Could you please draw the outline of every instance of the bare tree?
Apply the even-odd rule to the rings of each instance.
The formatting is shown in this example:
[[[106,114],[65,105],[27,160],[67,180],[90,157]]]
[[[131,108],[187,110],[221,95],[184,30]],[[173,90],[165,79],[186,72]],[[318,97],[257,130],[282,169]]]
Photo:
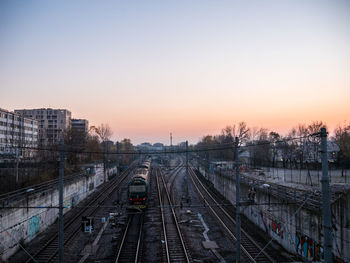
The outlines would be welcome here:
[[[249,137],[249,141],[253,142],[258,139],[259,129],[259,128],[255,126],[250,129],[248,139]]]
[[[272,160],[272,166],[275,167],[276,163],[276,159],[278,152],[278,141],[280,140],[280,136],[277,132],[271,131],[269,134],[268,140],[271,144]]]
[[[125,152],[129,152],[127,153],[133,152],[137,153],[136,152],[132,143],[130,139],[124,138],[119,144],[119,151],[121,155],[120,158],[120,164],[122,167],[129,166],[134,159],[135,159],[134,155],[128,154],[129,155],[122,154]]]
[[[273,156],[274,155],[271,155],[272,150],[271,143],[269,140],[268,131],[269,130],[265,128],[261,128],[259,129],[255,127],[250,131],[252,132],[247,133],[251,139],[248,143],[249,146],[250,144],[249,151],[252,163],[254,166],[259,165],[270,165],[270,162]]]
[[[242,144],[247,142],[249,138],[249,135],[250,129],[245,122],[241,122],[237,125],[239,126],[233,125],[232,130],[232,136],[234,137],[238,137],[239,141],[239,145],[243,145]]]
[[[317,163],[320,157],[319,156],[319,150],[320,140],[320,136],[311,136],[307,139],[309,139],[310,148],[312,160],[315,163]],[[314,134],[319,133],[321,128],[327,128],[327,126],[321,121],[313,121],[312,123],[307,126],[308,131],[309,135],[313,135]]]
[[[346,167],[349,167],[350,163],[350,123],[348,124],[344,124],[343,126],[339,126],[335,129],[334,134],[335,134],[334,139],[334,140],[337,144],[339,146],[340,150],[338,157],[338,161],[341,165],[343,170],[345,166]],[[343,176],[343,171],[342,174]]]
[[[83,161],[84,157],[82,153],[85,149],[87,145],[88,133],[85,131],[74,129],[70,127],[64,133],[64,142],[68,150],[72,150],[72,152],[67,152],[68,156],[67,161],[70,165],[74,166],[74,169],[77,169],[76,165],[77,165]]]
[[[312,134],[320,132],[320,129],[323,128],[327,128],[326,124],[321,121],[313,121],[312,123],[307,126],[307,127],[309,134]]]
[[[299,164],[300,168],[303,168],[306,162],[306,158],[310,153],[309,154],[308,140],[307,136],[309,135],[308,127],[304,124],[298,124],[297,128],[296,129],[296,135],[300,137],[300,138],[298,142],[297,152],[298,150]]]
[[[101,142],[105,142],[109,140],[112,135],[112,132],[108,124],[101,124],[101,125],[97,127],[93,126],[90,127],[90,130],[93,130],[98,136],[101,141]]]
[[[108,124],[102,124],[96,128],[95,126],[91,126],[90,130],[93,130],[97,135],[101,141],[101,144],[103,145],[104,155],[103,153],[104,167],[104,181],[106,181],[106,152],[108,148],[106,147],[108,147],[107,143],[112,135],[112,132]]]

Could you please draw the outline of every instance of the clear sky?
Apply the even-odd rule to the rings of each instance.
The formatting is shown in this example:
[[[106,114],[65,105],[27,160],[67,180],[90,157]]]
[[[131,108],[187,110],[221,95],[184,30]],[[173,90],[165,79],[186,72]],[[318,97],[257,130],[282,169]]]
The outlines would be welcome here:
[[[346,121],[350,121],[350,1],[340,0],[212,1],[42,1],[9,1],[1,0],[0,6],[0,107],[8,110],[46,107],[70,109],[74,118],[87,118],[93,126],[108,122],[113,131],[113,139],[130,138],[134,144],[146,141],[169,143],[169,133],[173,133],[174,143],[186,140],[194,143],[207,134],[218,134],[223,127],[245,120],[249,126],[263,127],[283,133],[300,123],[308,123],[314,120],[323,120],[331,128]]]

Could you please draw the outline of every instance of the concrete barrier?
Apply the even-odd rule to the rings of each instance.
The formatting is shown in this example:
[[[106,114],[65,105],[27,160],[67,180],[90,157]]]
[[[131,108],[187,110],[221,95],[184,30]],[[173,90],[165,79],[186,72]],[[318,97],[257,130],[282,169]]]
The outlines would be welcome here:
[[[246,174],[245,179],[241,184],[241,201],[248,200],[248,189],[252,187],[256,188],[255,201],[256,205],[249,205],[241,208],[242,213],[275,240],[291,253],[298,255],[308,262],[315,261],[321,261],[323,249],[322,245],[323,241],[322,224],[322,215],[320,210],[310,204],[301,206],[304,200],[299,200],[300,204],[292,204],[295,200],[288,198],[288,196],[292,197],[295,185],[291,184],[289,188],[291,192],[284,195],[276,195],[277,191],[273,191],[272,187],[277,186],[270,186],[268,181],[259,185]],[[346,262],[350,262],[350,185],[344,185],[342,194],[339,194],[340,197],[332,203],[333,241],[333,252],[334,256],[341,259]],[[232,172],[214,172],[210,174],[205,173],[204,177],[212,182],[215,188],[229,201],[234,205],[236,201],[236,192],[235,179]],[[306,192],[304,196],[306,199],[308,194],[313,195],[312,188],[309,185],[309,190],[301,189]],[[205,171],[204,167],[199,167],[201,172]],[[285,182],[283,186],[289,186]],[[320,189],[318,186],[313,189]]]
[[[19,249],[21,244],[29,242],[40,233],[47,229],[58,217],[58,208],[59,203],[58,194],[58,183],[56,187],[38,192],[35,191],[35,186],[33,186],[33,191],[28,192],[21,198],[16,197],[16,200],[7,200],[5,206],[0,211],[0,261],[5,261]],[[96,188],[104,182],[104,177],[103,168],[96,168],[92,174],[80,177],[64,185],[64,214],[96,190]],[[107,174],[112,172],[108,170]],[[5,207],[14,207],[9,209]]]

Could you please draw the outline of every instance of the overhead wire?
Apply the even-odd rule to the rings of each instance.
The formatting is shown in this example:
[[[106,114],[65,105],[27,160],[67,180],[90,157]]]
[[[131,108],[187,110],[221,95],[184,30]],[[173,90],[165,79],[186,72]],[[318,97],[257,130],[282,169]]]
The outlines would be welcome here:
[[[14,148],[19,149],[39,151],[60,152],[62,151],[65,153],[88,154],[93,154],[116,155],[127,155],[150,154],[171,154],[177,153],[177,154],[189,152],[201,152],[214,151],[227,150],[231,149],[235,146],[234,142],[228,142],[230,143],[226,143],[220,144],[221,143],[214,144],[219,147],[212,147],[198,146],[190,146],[190,149],[186,150],[187,149],[178,149],[180,147],[176,146],[178,148],[176,149],[167,149],[159,151],[152,150],[152,151],[139,150],[129,151],[83,151],[81,150],[67,149],[71,146],[67,145],[62,147],[58,147],[57,145],[52,148],[35,147],[27,146],[11,146],[6,148],[10,149]],[[244,145],[237,146],[239,148],[244,148],[260,146],[275,144],[308,138],[311,136],[317,136],[318,133],[297,137],[282,139],[284,140],[270,141],[266,141]]]

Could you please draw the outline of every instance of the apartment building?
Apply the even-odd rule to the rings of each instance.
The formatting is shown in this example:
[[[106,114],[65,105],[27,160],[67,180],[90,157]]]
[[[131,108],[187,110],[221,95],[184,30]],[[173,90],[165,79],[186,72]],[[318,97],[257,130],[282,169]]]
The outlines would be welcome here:
[[[71,127],[72,129],[84,132],[88,132],[89,128],[89,124],[88,120],[84,119],[71,119]]]
[[[40,109],[27,109],[15,110],[15,112],[25,117],[30,118],[36,119],[38,121],[39,133],[39,141],[40,145],[46,145],[59,144],[60,140],[64,138],[64,132],[70,127],[71,119],[71,111],[64,109],[60,109],[42,108]]]
[[[31,118],[24,117],[19,114],[5,110],[0,108],[0,158],[3,159],[17,157],[24,158],[28,158],[33,157],[35,152],[33,148],[36,148],[38,145],[38,122]]]

